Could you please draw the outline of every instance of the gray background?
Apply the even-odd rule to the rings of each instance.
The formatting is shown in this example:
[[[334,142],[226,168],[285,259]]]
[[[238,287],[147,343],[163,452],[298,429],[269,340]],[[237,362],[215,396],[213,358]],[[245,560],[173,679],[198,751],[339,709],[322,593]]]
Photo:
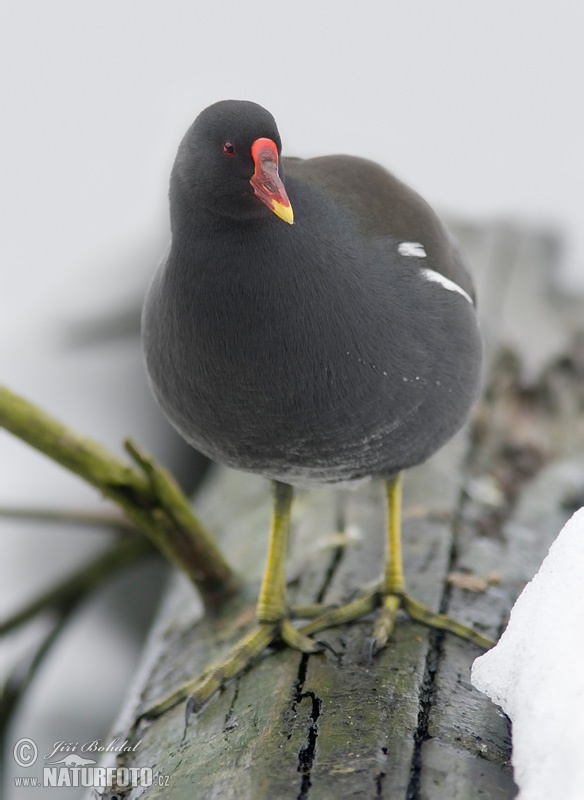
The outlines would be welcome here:
[[[71,348],[71,333],[77,325],[137,304],[166,239],[168,174],[180,136],[199,110],[215,100],[230,97],[252,99],[268,107],[277,118],[287,154],[305,156],[344,151],[377,159],[411,184],[439,209],[473,219],[511,218],[526,226],[546,226],[561,232],[566,242],[557,277],[568,287],[584,286],[584,137],[582,32],[584,15],[577,0],[554,2],[493,0],[487,4],[451,0],[403,2],[199,2],[21,0],[3,6],[0,30],[0,380],[113,448],[128,433],[172,461],[172,451],[144,386],[137,341]],[[22,709],[10,738],[36,737],[42,753],[55,740],[86,741],[105,734],[133,670],[139,643],[122,624],[111,626],[104,612],[121,601],[113,590],[79,616],[44,669]],[[12,610],[101,547],[106,534],[0,521],[0,601],[3,612]],[[102,508],[94,493],[0,431],[0,503]],[[35,629],[8,641],[0,651],[4,669],[32,644]],[[24,800],[27,791],[11,789],[7,796]]]

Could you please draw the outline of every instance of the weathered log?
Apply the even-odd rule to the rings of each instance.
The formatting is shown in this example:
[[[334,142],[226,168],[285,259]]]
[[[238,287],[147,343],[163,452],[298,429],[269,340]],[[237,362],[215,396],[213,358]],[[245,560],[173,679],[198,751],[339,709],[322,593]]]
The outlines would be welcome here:
[[[459,798],[511,798],[516,794],[510,767],[510,732],[507,718],[469,683],[470,665],[480,651],[472,645],[401,618],[390,645],[369,664],[367,650],[371,618],[322,634],[339,654],[304,656],[286,649],[270,653],[230,684],[184,729],[184,702],[154,720],[140,719],[142,713],[225,652],[251,619],[266,549],[270,507],[268,484],[256,477],[216,468],[195,499],[196,508],[246,582],[246,589],[217,617],[200,619],[200,606],[190,585],[179,576],[173,580],[146,649],[143,668],[114,734],[139,746],[118,760],[120,766],[152,767],[161,784],[131,792],[124,797],[257,799],[375,797],[437,800]],[[458,232],[477,270],[488,365],[485,393],[471,424],[430,461],[406,474],[404,498],[404,560],[409,592],[436,611],[442,611],[497,638],[515,598],[538,567],[555,535],[570,514],[570,502],[584,483],[583,358],[574,335],[584,302],[562,300],[547,287],[554,256],[548,236],[505,226],[458,225]],[[380,486],[372,485],[347,496],[345,531],[339,531],[333,491],[300,492],[293,511],[294,534],[289,563],[292,602],[341,601],[380,577],[386,518]]]

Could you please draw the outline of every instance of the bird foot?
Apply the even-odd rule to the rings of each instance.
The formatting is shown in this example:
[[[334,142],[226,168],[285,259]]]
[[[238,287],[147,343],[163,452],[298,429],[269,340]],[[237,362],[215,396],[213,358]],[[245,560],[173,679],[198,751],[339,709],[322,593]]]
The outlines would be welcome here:
[[[286,645],[303,653],[318,653],[331,648],[325,643],[316,641],[293,626],[287,618],[277,622],[257,622],[249,632],[234,644],[226,656],[209,666],[202,674],[180,686],[177,690],[142,713],[139,718],[154,719],[184,701],[188,699],[186,714],[197,713],[226,682],[243,672],[267,647],[280,641]]]
[[[490,649],[495,645],[495,641],[479,633],[472,628],[461,623],[445,615],[436,613],[414,599],[404,593],[401,597],[401,606],[408,616],[426,626],[435,629],[449,632],[462,639],[470,642],[486,650]]]
[[[307,619],[312,613],[328,609],[300,628],[294,627],[288,618],[275,622],[257,622],[252,629],[235,644],[224,658],[209,666],[203,674],[179,687],[176,691],[141,714],[140,718],[156,718],[188,698],[187,717],[192,713],[197,713],[225,683],[245,670],[269,645],[281,642],[303,653],[312,654],[333,649],[324,642],[312,640],[311,635],[325,629],[359,620],[378,609],[369,648],[371,658],[386,645],[393,631],[398,611],[403,610],[414,620],[431,628],[449,632],[484,649],[492,648],[494,642],[476,631],[444,615],[436,613],[404,593],[384,594],[378,589],[338,607],[323,606],[299,607],[294,610],[298,616]]]
[[[495,642],[471,628],[447,616],[435,612],[404,593],[383,593],[379,588],[368,594],[341,606],[336,607],[320,615],[299,629],[300,633],[309,636],[322,630],[362,619],[376,609],[379,609],[373,630],[370,649],[372,655],[384,647],[394,629],[397,613],[401,609],[414,620],[428,627],[449,632],[484,649],[490,649]]]
[[[296,620],[311,619],[317,618],[338,607],[336,604],[313,603],[315,604],[296,605],[289,608],[289,617]]]
[[[290,647],[299,651],[305,654],[313,654],[318,652],[322,652],[323,648],[319,643],[310,638],[310,637],[294,627],[288,619],[284,619],[279,625],[279,635],[282,641]]]
[[[401,604],[401,595],[389,594],[382,597],[381,603],[381,607],[378,611],[374,625],[370,647],[371,657],[379,650],[385,647],[394,628],[397,617]]]

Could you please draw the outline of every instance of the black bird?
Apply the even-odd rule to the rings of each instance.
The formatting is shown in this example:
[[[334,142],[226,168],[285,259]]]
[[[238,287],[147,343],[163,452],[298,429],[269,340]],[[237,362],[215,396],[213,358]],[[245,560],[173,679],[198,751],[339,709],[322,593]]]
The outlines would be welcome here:
[[[308,159],[281,159],[281,139],[273,116],[261,106],[247,101],[221,101],[203,110],[188,130],[179,147],[170,182],[171,246],[150,287],[143,311],[143,338],[150,383],[163,411],[186,440],[217,462],[262,475],[274,482],[274,511],[267,565],[258,603],[257,626],[194,692],[196,703],[204,702],[225,677],[234,674],[278,636],[292,646],[311,653],[321,646],[307,634],[369,612],[381,597],[381,609],[372,635],[375,648],[385,645],[400,606],[417,619],[485,644],[486,640],[465,627],[425,609],[405,594],[400,549],[401,471],[426,460],[463,425],[479,389],[481,341],[477,325],[472,282],[457,248],[435,214],[422,198],[375,162],[343,155]],[[342,485],[379,477],[387,481],[390,516],[388,554],[381,590],[323,616],[299,630],[289,621],[285,595],[284,564],[293,486]]]

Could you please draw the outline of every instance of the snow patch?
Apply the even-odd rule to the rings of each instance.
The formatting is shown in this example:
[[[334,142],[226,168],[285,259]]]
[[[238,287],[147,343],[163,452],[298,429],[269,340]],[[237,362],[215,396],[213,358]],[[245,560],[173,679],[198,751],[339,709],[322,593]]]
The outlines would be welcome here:
[[[584,797],[584,760],[582,756],[582,735],[580,727],[584,712],[584,507],[569,520],[552,546],[538,573],[524,589],[512,610],[508,626],[497,646],[474,661],[471,679],[474,686],[503,708],[513,722],[513,763],[515,780],[520,789],[519,800],[549,800],[553,798],[580,800]]]

